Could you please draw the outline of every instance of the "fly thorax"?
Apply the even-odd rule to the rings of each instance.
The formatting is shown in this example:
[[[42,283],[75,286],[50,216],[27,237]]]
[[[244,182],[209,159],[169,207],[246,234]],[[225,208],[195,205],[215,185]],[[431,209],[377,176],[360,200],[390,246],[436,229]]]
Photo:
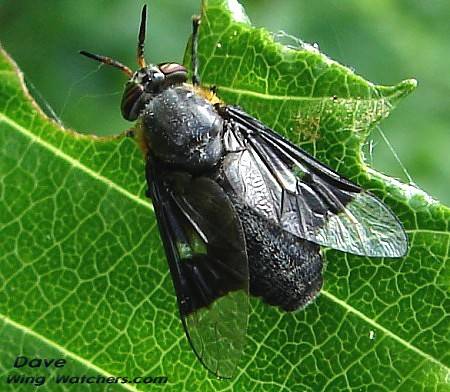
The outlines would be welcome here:
[[[150,148],[153,154],[161,160],[168,164],[177,166],[185,170],[196,172],[214,167],[221,157],[223,150],[222,142],[223,120],[208,101],[196,94],[186,86],[179,86],[166,89],[156,96],[148,103],[142,116],[142,124]]]

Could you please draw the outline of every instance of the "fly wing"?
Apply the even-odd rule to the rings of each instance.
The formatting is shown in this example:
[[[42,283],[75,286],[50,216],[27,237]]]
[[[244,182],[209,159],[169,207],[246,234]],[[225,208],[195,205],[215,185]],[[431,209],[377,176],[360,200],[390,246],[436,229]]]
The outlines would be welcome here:
[[[318,244],[354,254],[376,257],[401,257],[407,252],[407,238],[402,226],[390,209],[374,196],[338,174],[237,107],[227,106],[219,108],[220,113],[227,120],[226,141],[232,152],[227,155],[224,164],[226,181],[234,193],[257,212],[271,220],[290,233]]]
[[[189,174],[181,172],[164,172],[150,157],[147,167],[147,180],[165,250],[178,300],[180,314],[187,337],[193,350],[203,365],[214,374],[223,378],[232,377],[243,349],[246,333],[249,308],[248,300],[249,280],[245,239],[240,221],[231,203],[222,188],[212,179],[205,177],[192,178]]]

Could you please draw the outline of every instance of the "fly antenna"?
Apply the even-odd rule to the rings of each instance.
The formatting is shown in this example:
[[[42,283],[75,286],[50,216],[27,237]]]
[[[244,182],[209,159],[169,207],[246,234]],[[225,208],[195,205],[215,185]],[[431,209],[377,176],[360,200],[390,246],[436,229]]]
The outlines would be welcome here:
[[[129,68],[121,63],[109,57],[94,54],[83,50],[79,52],[79,53],[89,58],[100,62],[104,64],[110,65],[116,68],[117,68],[126,74],[130,77],[134,76],[133,75],[133,71]]]
[[[137,53],[137,62],[140,68],[145,68],[146,64],[144,57],[144,48],[146,32],[147,9],[147,5],[144,5],[142,10],[140,26],[138,38]]]

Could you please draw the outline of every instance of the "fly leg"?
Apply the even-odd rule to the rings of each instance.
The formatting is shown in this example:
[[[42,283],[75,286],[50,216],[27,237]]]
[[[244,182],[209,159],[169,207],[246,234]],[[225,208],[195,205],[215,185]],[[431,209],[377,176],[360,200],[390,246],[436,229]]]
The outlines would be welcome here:
[[[191,51],[192,73],[192,83],[195,87],[200,84],[200,78],[198,72],[199,63],[198,56],[198,33],[200,22],[200,16],[193,16],[192,20],[193,22],[192,43],[191,47],[192,53]]]
[[[124,134],[126,137],[133,138],[135,137],[135,130],[133,129],[129,129],[125,131]]]

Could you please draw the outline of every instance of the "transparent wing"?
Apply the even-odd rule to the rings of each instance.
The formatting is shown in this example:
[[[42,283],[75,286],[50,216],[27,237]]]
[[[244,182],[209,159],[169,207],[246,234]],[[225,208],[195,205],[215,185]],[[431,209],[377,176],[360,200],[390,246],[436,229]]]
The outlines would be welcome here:
[[[259,213],[274,221],[288,232],[318,244],[359,255],[386,257],[401,257],[407,252],[407,239],[402,226],[391,210],[378,199],[325,166],[305,152],[238,108],[228,106],[220,109],[228,124],[226,140],[229,145],[242,146],[226,156],[225,165],[225,176],[234,193]]]
[[[209,371],[222,378],[232,378],[243,349],[246,333],[249,308],[248,300],[249,280],[245,240],[240,221],[227,196],[219,185],[211,179],[204,177],[193,178],[187,173],[165,172],[149,161],[147,168],[147,179],[167,257],[178,301],[182,321],[189,343],[200,361]]]

